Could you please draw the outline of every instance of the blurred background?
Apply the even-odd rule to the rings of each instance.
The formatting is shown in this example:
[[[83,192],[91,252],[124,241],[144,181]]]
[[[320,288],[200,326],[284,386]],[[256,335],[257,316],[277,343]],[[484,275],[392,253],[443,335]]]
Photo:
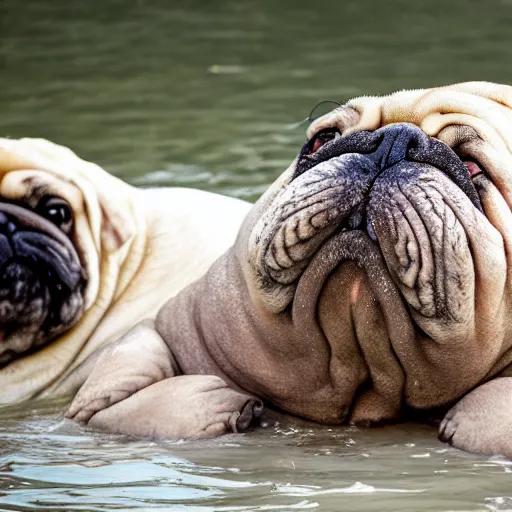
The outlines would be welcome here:
[[[288,165],[304,141],[305,126],[296,127],[318,101],[330,99],[342,101],[360,94],[382,94],[405,88],[425,87],[472,79],[512,83],[511,0],[354,1],[188,0],[48,0],[0,0],[0,136],[42,136],[69,146],[85,158],[96,161],[110,171],[135,184],[194,186],[254,200]]]

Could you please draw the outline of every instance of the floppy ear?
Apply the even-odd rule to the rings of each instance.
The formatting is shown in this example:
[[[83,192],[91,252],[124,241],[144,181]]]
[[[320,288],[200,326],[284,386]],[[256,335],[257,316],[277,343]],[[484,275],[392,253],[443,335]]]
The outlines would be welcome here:
[[[137,218],[134,211],[132,201],[132,188],[108,174],[100,168],[91,163],[82,161],[81,166],[83,172],[87,174],[87,181],[81,175],[73,179],[82,191],[85,205],[91,230],[96,243],[98,252],[111,254],[122,250],[124,246],[128,245],[135,236],[137,232],[144,228],[143,223],[143,218]],[[91,177],[95,179],[91,186]],[[103,175],[98,176],[98,169]]]
[[[116,212],[112,212],[104,203],[100,205],[103,217],[102,244],[107,252],[113,252],[117,250],[129,240],[133,235],[134,226],[124,222]]]
[[[130,243],[138,231],[143,229],[141,216],[135,214],[132,200],[134,191],[132,187],[115,177],[109,174],[98,165],[84,160],[69,150],[69,164],[78,171],[78,175],[75,179],[81,181],[80,187],[83,192],[91,224],[97,224],[100,228],[101,252],[114,253]],[[99,217],[95,223],[93,218],[97,216]]]

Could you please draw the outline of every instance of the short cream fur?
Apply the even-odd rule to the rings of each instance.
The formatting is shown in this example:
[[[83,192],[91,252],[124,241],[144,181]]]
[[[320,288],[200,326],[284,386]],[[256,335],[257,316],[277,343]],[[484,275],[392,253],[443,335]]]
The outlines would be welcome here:
[[[0,370],[0,403],[7,404],[35,397],[69,393],[82,383],[86,369],[75,371],[86,358],[107,343],[121,336],[139,320],[154,315],[161,305],[178,291],[204,273],[213,261],[233,243],[239,227],[250,206],[242,201],[210,193],[188,189],[165,188],[161,189],[137,189],[112,176],[97,165],[80,158],[69,149],[42,139],[0,140],[0,197],[8,200],[20,200],[30,205],[32,192],[42,186],[48,192],[66,199],[72,208],[74,216],[73,240],[88,278],[85,311],[80,321],[69,331],[35,352],[12,361]]]

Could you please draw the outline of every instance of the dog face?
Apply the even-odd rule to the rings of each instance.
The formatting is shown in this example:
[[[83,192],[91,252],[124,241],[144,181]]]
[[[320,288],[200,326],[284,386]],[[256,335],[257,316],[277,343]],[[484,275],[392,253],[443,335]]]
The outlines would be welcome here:
[[[45,344],[59,334],[67,330],[79,320],[84,310],[87,275],[83,258],[79,256],[80,246],[75,247],[76,234],[75,227],[75,218],[81,214],[79,206],[79,191],[70,185],[41,172],[26,170],[6,174],[0,185],[0,364],[4,364],[24,353]]]
[[[405,91],[388,97],[355,99],[313,123],[308,132],[308,140],[291,166],[262,197],[246,221],[247,245],[239,254],[256,300],[274,315],[297,315],[297,297],[307,282],[318,280],[313,306],[319,327],[334,352],[359,353],[360,365],[372,373],[362,349],[375,343],[373,335],[384,341],[396,364],[404,370],[403,392],[407,403],[414,407],[435,407],[457,399],[474,385],[510,364],[509,348],[512,325],[509,263],[512,160],[508,147],[512,147],[512,116],[505,102],[512,105],[512,92],[504,86],[466,84],[426,91]],[[349,295],[344,304],[338,304],[341,296]]]

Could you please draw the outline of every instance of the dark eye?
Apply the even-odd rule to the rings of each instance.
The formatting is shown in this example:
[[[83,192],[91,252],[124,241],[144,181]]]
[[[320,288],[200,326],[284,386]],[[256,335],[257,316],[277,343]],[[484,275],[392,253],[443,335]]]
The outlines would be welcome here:
[[[51,197],[49,198],[44,198],[39,204],[36,209],[37,213],[51,221],[65,233],[70,234],[73,224],[73,218],[70,206],[67,201],[60,198]]]

